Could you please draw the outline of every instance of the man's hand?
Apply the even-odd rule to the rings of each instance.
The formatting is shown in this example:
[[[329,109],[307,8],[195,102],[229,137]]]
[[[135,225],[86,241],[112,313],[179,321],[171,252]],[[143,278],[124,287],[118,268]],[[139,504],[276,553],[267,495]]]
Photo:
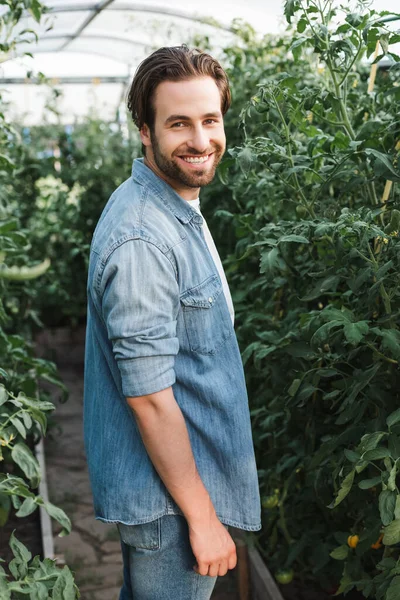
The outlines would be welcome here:
[[[216,516],[211,518],[205,523],[189,524],[189,538],[193,553],[196,558],[198,564],[194,566],[194,570],[201,575],[214,577],[226,575],[228,570],[235,568],[237,562],[236,547],[232,538],[222,523],[221,523]]]

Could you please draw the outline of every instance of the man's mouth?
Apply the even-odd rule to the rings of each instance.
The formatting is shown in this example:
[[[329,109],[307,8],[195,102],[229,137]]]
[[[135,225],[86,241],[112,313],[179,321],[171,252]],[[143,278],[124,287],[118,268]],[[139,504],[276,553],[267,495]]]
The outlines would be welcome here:
[[[189,156],[191,155],[183,156],[178,157],[180,158],[186,162],[192,164],[203,164],[207,162],[212,154],[206,154],[208,155],[198,156]]]

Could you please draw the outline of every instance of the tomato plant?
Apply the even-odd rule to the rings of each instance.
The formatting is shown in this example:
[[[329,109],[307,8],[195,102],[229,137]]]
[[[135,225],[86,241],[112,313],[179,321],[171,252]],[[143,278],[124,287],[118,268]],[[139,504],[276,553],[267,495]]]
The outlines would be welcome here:
[[[400,354],[398,273],[399,269],[400,93],[398,85],[399,63],[393,47],[400,37],[385,20],[389,15],[377,13],[362,2],[356,11],[334,2],[286,1],[285,12],[291,28],[289,37],[252,41],[247,47],[228,51],[227,56],[234,56],[231,77],[248,95],[239,117],[243,141],[230,149],[220,174],[230,192],[224,195],[222,211],[210,211],[210,226],[217,237],[222,223],[225,229],[220,241],[227,253],[224,262],[235,302],[237,330],[248,384],[261,489],[264,498],[276,487],[280,490],[279,507],[263,511],[263,531],[257,534],[257,545],[272,570],[294,566],[306,586],[319,581],[322,588],[335,586],[340,580],[339,594],[357,588],[365,597],[390,600],[398,596],[400,584],[396,566],[399,559],[400,524],[398,471],[400,456],[399,368]],[[368,59],[375,60],[385,59],[384,67],[379,66],[372,91]],[[357,532],[358,542],[352,549],[348,544],[349,532]],[[235,67],[236,55],[246,76],[246,84]],[[236,236],[232,245],[226,231],[228,223]]]

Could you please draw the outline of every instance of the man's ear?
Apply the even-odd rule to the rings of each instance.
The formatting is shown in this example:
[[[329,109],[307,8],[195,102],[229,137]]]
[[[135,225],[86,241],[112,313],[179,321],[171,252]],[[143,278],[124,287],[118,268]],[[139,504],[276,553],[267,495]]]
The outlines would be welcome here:
[[[147,147],[151,145],[150,129],[145,123],[139,131],[142,144]]]

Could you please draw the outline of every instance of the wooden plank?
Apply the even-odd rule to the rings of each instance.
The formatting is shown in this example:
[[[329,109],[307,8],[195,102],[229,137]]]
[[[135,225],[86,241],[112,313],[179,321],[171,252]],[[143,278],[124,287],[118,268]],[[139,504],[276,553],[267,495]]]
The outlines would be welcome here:
[[[284,600],[279,589],[269,571],[256,547],[248,547],[248,552],[250,568],[251,586],[252,591],[251,600]]]

